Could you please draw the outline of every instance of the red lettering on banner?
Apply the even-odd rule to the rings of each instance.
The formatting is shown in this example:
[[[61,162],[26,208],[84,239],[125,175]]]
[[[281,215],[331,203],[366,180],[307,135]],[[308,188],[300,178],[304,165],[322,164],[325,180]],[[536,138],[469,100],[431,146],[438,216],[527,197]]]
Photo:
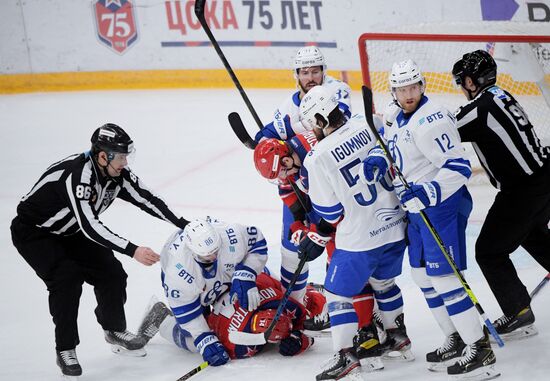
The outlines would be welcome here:
[[[183,19],[180,5],[180,1],[176,1],[173,3],[170,1],[165,1],[165,5],[167,16],[168,26],[170,30],[179,30],[183,36],[186,34],[186,27]],[[173,11],[172,11],[174,7],[176,17],[174,21]]]
[[[224,0],[223,5],[223,29],[228,29],[229,26],[232,25],[234,29],[238,29],[238,25],[234,10],[231,1],[228,0]]]

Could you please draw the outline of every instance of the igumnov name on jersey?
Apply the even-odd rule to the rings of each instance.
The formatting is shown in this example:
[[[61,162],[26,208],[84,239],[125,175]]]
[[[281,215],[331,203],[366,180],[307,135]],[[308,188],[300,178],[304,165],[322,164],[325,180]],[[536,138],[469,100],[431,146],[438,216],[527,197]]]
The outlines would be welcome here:
[[[351,251],[363,251],[380,247],[388,243],[400,241],[404,236],[404,214],[395,195],[390,181],[386,179],[379,183],[367,185],[360,182],[358,173],[361,163],[367,156],[369,150],[375,146],[376,142],[363,116],[356,115],[343,126],[319,142],[306,157],[304,164],[308,179],[309,194],[314,210],[327,221],[333,223],[344,217],[339,223],[336,232],[336,242],[339,249]]]
[[[89,151],[85,153],[72,155],[50,166],[40,178],[28,194],[23,197],[17,208],[18,215],[22,223],[44,229],[51,233],[66,236],[81,231],[88,238],[115,251],[132,256],[138,246],[114,233],[99,220],[98,216],[106,210],[117,197],[133,204],[150,214],[180,227],[184,226],[186,221],[174,214],[162,200],[151,192],[129,168],[124,168],[118,178],[103,177]]]
[[[262,271],[267,261],[267,244],[261,232],[254,226],[244,226],[237,224],[229,224],[222,222],[213,222],[212,225],[221,237],[221,246],[216,260],[211,268],[206,269],[196,262],[190,250],[183,242],[184,234],[181,230],[174,233],[167,241],[161,253],[162,281],[169,304],[180,327],[188,332],[195,338],[201,334],[210,330],[203,316],[203,306],[210,306],[219,298],[230,289],[233,274],[237,265],[242,264],[252,269],[258,274]]]

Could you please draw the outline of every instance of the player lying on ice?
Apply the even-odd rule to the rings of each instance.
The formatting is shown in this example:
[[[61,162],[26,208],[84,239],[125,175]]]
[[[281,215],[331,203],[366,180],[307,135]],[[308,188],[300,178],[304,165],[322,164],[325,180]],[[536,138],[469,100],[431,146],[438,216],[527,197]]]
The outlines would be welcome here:
[[[232,344],[227,336],[231,330],[258,333],[263,333],[272,321],[283,294],[281,283],[263,271],[267,258],[267,245],[262,233],[256,227],[216,221],[194,220],[185,229],[177,231],[168,240],[161,253],[162,281],[171,311],[161,302],[155,304],[144,321],[139,331],[149,339],[160,330],[161,336],[190,352],[200,352],[204,360],[213,366],[223,365],[231,359],[251,357],[262,349],[263,345],[249,346]],[[279,343],[279,352],[285,356],[297,355],[310,347],[314,340],[302,333],[304,319],[311,314],[320,313],[325,303],[324,296],[311,288],[306,294],[308,310],[296,300],[289,298],[284,311],[269,338],[269,342]]]

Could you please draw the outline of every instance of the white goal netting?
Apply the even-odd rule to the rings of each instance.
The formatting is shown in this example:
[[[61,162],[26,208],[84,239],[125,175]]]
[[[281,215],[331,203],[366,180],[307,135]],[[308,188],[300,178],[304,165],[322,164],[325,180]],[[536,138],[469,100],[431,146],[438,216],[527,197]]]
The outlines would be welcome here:
[[[465,53],[480,49],[490,51],[498,65],[498,85],[512,93],[524,108],[536,130],[539,137],[544,144],[550,145],[550,26],[531,23],[497,22],[474,23],[460,23],[440,25],[426,24],[404,27],[405,32],[393,30],[392,33],[365,33],[359,39],[359,48],[362,68],[363,82],[373,90],[375,109],[380,113],[391,99],[388,82],[388,74],[393,63],[410,58],[417,62],[424,74],[427,84],[426,95],[442,103],[452,112],[467,101],[460,90],[454,86],[451,73],[453,64]],[[477,171],[480,169],[476,159],[470,150],[470,155]]]

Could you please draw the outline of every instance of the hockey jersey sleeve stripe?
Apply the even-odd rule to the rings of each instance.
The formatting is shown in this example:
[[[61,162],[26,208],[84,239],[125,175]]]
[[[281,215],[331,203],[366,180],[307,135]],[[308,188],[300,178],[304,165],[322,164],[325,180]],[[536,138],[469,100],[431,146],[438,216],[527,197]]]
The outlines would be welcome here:
[[[477,119],[478,115],[477,112],[477,108],[472,108],[470,111],[465,114],[456,122],[457,126],[459,129]]]
[[[267,255],[267,243],[265,239],[261,239],[263,240],[258,241],[249,249],[249,253],[252,253],[262,255]]]
[[[172,310],[176,319],[179,324],[186,324],[199,316],[201,316],[203,312],[203,308],[200,303],[200,299],[197,299],[196,301],[190,304],[174,308]]]
[[[49,219],[44,223],[39,226],[43,227],[50,227],[56,222],[62,219],[70,213],[70,209],[67,207],[62,209],[52,217]]]
[[[515,145],[513,141],[510,136],[497,120],[490,114],[489,114],[487,118],[487,125],[500,139],[516,160],[521,167],[527,174],[531,175],[533,172],[526,162],[518,149]]]
[[[60,171],[52,172],[53,173],[47,175],[40,180],[40,181],[36,183],[29,193],[22,198],[22,201],[24,201],[31,197],[34,193],[46,184],[50,182],[54,182],[59,180],[61,177],[64,171],[62,170],[58,170]]]
[[[148,193],[153,197],[157,197],[151,194],[148,189],[144,188],[138,188],[137,184],[126,181],[123,182],[123,187],[127,192],[130,197],[134,200],[136,204],[140,205],[146,209],[148,209],[150,213],[168,222],[171,222],[152,202],[141,195],[140,192],[144,191]]]
[[[340,110],[348,119],[351,118],[351,112],[350,108],[347,104],[340,101],[338,102],[338,106]]]
[[[523,143],[530,155],[536,162],[539,167],[542,167],[544,164],[540,159],[538,154],[534,152],[532,143],[530,142],[528,137],[526,131],[523,131],[519,128],[517,128],[517,124],[513,123],[514,126],[516,126],[516,130]],[[498,106],[499,106],[503,113],[507,115],[508,119],[512,121],[515,120],[513,116],[510,113],[505,107],[503,100],[497,97],[495,101]],[[488,118],[490,117],[495,118],[489,113]],[[532,134],[531,130],[529,134]],[[533,171],[530,172],[533,173]]]
[[[465,159],[461,158],[456,158],[458,159],[450,159],[446,161],[442,168],[445,168],[459,173],[468,179],[471,175],[471,167],[469,161]]]
[[[125,249],[127,248],[129,241],[114,234],[101,223],[95,215],[88,201],[86,200],[76,200],[74,192],[73,176],[72,174],[67,177],[66,184],[67,193],[74,213],[78,223],[84,235],[93,241],[117,251],[130,255],[134,253],[126,253]],[[89,183],[89,175],[83,171],[81,179],[77,179],[78,182]]]
[[[312,203],[313,209],[323,218],[329,222],[334,222],[338,220],[342,216],[343,212],[343,207],[341,203],[329,207],[325,207]]]
[[[77,221],[75,217],[72,217],[64,226],[59,229],[55,231],[52,231],[53,234],[61,234],[65,232],[71,227],[75,224],[77,223]]]

